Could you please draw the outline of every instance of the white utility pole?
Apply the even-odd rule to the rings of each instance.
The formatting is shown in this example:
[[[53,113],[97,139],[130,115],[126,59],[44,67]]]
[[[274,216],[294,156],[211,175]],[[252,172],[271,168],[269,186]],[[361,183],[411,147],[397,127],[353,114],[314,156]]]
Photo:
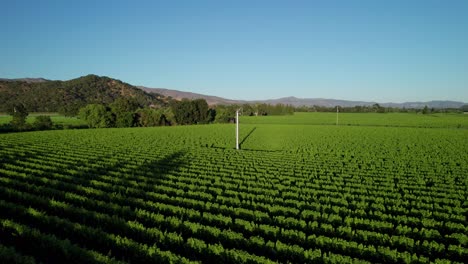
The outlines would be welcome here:
[[[236,110],[236,148],[238,151],[239,147],[239,110],[240,109]]]
[[[339,109],[338,111],[338,107],[337,105],[336,111],[337,115],[336,116],[336,125],[338,125],[338,115]]]

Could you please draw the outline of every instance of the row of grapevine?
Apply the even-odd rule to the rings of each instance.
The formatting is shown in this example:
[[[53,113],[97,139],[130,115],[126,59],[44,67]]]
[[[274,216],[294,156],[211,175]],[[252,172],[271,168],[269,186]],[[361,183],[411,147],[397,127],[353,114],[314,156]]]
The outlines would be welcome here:
[[[268,262],[321,263],[383,262],[388,263],[464,262],[468,257],[467,193],[468,158],[464,152],[468,145],[463,130],[354,127],[284,126],[259,125],[240,151],[228,148],[230,125],[169,128],[56,131],[0,135],[0,201],[2,232],[0,239],[1,259],[16,259],[25,263],[37,261],[49,262],[73,260],[78,253],[94,260],[78,259],[84,262],[149,262],[264,263]],[[34,254],[41,247],[59,250],[54,259],[47,259],[47,254]],[[27,239],[38,243],[30,248],[18,244]],[[426,135],[424,142],[419,138],[420,134]]]

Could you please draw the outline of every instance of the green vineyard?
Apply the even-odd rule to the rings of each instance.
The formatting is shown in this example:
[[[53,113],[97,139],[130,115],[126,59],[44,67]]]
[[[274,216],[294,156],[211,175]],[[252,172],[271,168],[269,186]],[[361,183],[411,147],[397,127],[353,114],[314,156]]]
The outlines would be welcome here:
[[[241,122],[240,150],[235,149],[234,124],[141,128],[63,130],[2,134],[0,139],[0,263],[373,263],[466,263],[468,258],[468,116],[435,116],[434,127],[425,119],[421,121],[417,115],[403,116],[400,127],[396,118],[389,127],[354,114],[348,124],[333,126],[334,115],[325,123],[306,120],[320,114],[302,114],[287,117],[245,117],[247,124]]]

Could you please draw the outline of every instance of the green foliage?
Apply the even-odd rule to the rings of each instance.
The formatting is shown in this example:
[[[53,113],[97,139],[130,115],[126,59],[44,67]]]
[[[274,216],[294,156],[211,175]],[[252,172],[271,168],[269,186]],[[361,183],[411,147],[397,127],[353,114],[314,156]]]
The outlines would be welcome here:
[[[41,116],[36,116],[33,125],[35,129],[42,130],[52,129],[53,127],[53,123],[50,117],[51,116],[39,115]]]
[[[174,115],[174,118],[177,124],[185,125],[194,124],[201,124],[210,122],[214,120],[213,117],[217,112],[210,111],[206,100],[202,99],[197,99],[191,101],[185,99],[181,101],[174,101],[171,106],[172,111]]]
[[[113,102],[109,105],[112,110],[112,112],[118,116],[124,113],[133,112],[137,110],[137,109],[141,107],[138,103],[136,99],[132,98],[118,98]]]
[[[0,81],[0,112],[7,112],[6,104],[9,102],[21,102],[32,112],[58,112],[63,115],[68,116],[76,116],[81,108],[89,104],[100,104],[109,105],[117,99],[122,98],[135,101],[138,105],[143,106],[155,105],[162,106],[165,104],[157,94],[149,94],[138,88],[115,79],[93,75],[89,75],[66,81],[50,81],[35,83],[31,83],[20,81]]]
[[[164,126],[170,124],[166,117],[167,110],[165,109],[159,109],[145,108],[137,111],[136,116],[137,121],[137,125],[143,127]]]
[[[129,127],[140,126],[144,127],[157,126],[164,126],[174,124],[176,123],[176,119],[172,109],[174,108],[164,107],[155,109],[147,107],[141,109],[136,100],[121,98],[113,102],[109,107],[99,104],[90,104],[80,110],[80,118],[86,121],[89,127],[97,128],[116,127]],[[209,111],[208,110],[206,115],[201,115],[197,109],[202,109],[204,112],[202,103],[200,107],[200,102],[187,101],[187,105],[190,105],[194,110],[184,114],[187,122],[193,122],[199,118],[210,119],[207,115]],[[183,123],[187,125],[192,123]],[[183,108],[178,108],[179,110]]]
[[[183,100],[179,102],[173,102],[172,106],[172,110],[174,114],[175,120],[177,124],[185,125],[189,124],[193,124],[195,120],[194,113],[195,113],[195,109],[194,105],[191,101],[187,100]]]
[[[216,107],[216,110],[215,123],[223,123],[234,122],[235,120],[235,113],[237,108],[238,110],[237,106],[234,105],[226,106],[221,105]]]
[[[74,117],[78,115],[79,113],[80,108],[84,107],[85,105],[85,103],[81,102],[69,102],[65,104],[64,105],[57,108],[57,112],[66,117]]]
[[[216,117],[217,114],[216,109],[210,108],[208,111],[206,119],[207,124],[208,123],[213,123],[215,121]]]
[[[14,248],[10,247],[6,247],[0,244],[0,261],[1,259],[3,263],[13,263],[28,264],[32,264],[36,263],[34,259],[35,258],[33,258],[29,256],[24,256],[17,252]]]
[[[288,105],[278,104],[274,105],[266,104],[243,104],[242,106],[238,105],[229,105],[227,106],[223,105],[219,105],[215,107],[216,112],[215,123],[222,123],[235,122],[235,114],[237,109],[241,109],[240,114],[243,116],[266,116],[271,115],[275,116],[280,115],[290,115],[294,113],[294,107]]]
[[[376,103],[377,104],[372,105],[372,107],[373,111],[379,113],[383,113],[385,112],[385,108]]]
[[[316,124],[316,119],[325,120],[334,116],[325,112],[284,116],[242,117],[245,121],[255,119],[255,124],[241,123],[240,136],[243,146],[241,150],[234,150],[234,125],[226,124],[169,127],[75,130],[0,134],[0,262],[85,263],[409,263],[465,263],[468,255],[468,224],[467,220],[468,164],[466,130],[443,126],[465,121],[466,115],[379,114],[347,114],[348,121],[366,125],[339,126]],[[382,126],[379,118],[397,118],[392,127]],[[433,120],[433,127],[418,128],[421,121]],[[151,109],[150,114],[163,114],[166,109]],[[414,127],[394,127],[405,126],[413,119]],[[141,108],[138,113],[150,110]]]
[[[12,117],[12,119],[10,123],[14,130],[23,130],[27,129],[26,119],[29,114],[26,108],[23,104],[19,103],[14,103],[9,106],[8,112]]]
[[[125,112],[117,115],[115,115],[115,127],[131,127],[135,125],[135,122],[136,116],[134,113],[130,112]]]
[[[110,108],[112,112],[115,117],[115,127],[131,127],[135,125],[136,120],[136,116],[134,113],[140,106],[135,98],[119,98],[110,104]]]
[[[114,126],[115,119],[110,109],[100,104],[90,104],[80,109],[79,116],[81,119],[85,120],[89,127],[94,128],[106,128]]]
[[[194,106],[194,113],[193,113],[195,116],[195,123],[203,123],[207,122],[208,118],[208,115],[209,107],[206,101],[207,100],[201,99],[195,99],[197,100],[193,100],[192,103]]]
[[[422,111],[423,114],[429,114],[430,111],[427,105],[426,104]]]
[[[62,129],[83,128],[87,128],[86,122],[81,119],[74,117],[68,117],[62,116],[56,113],[31,113],[26,119],[26,123],[23,129],[16,129],[11,126],[11,120],[14,119],[10,116],[0,116],[0,133],[5,132],[13,132],[26,131],[48,129]],[[39,122],[37,119],[38,116],[47,116],[45,117],[41,117]],[[39,124],[43,122],[44,126]],[[50,118],[50,121],[45,119]]]

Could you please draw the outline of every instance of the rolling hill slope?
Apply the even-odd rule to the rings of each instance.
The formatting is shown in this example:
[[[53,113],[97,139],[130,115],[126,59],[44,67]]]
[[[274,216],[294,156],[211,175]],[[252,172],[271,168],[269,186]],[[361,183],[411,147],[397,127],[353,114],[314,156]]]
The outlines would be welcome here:
[[[8,106],[18,102],[23,103],[30,112],[75,112],[84,105],[91,103],[109,104],[119,97],[123,97],[134,98],[141,106],[156,105],[161,105],[165,104],[164,97],[158,94],[152,93],[148,93],[131,85],[115,79],[93,75],[89,75],[66,81],[51,81],[43,79],[4,79],[0,80],[0,112],[6,112]]]

